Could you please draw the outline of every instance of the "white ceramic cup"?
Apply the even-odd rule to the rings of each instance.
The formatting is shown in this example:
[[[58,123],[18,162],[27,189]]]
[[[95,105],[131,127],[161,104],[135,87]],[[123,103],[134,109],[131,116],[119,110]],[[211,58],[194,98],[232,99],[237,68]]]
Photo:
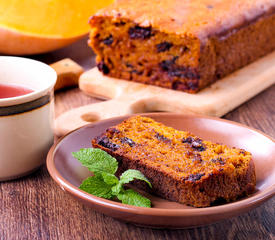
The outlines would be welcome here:
[[[15,84],[28,87],[34,91],[28,94],[16,97],[6,98],[0,98],[0,181],[14,179],[28,174],[36,169],[44,163],[48,150],[53,143],[54,137],[53,133],[54,113],[53,88],[57,77],[56,72],[49,66],[43,63],[30,59],[18,57],[0,56],[0,84]]]

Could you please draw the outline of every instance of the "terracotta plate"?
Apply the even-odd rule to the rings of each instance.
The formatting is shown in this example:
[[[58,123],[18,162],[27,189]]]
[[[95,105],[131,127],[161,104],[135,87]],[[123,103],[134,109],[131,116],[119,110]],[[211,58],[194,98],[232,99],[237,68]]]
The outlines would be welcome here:
[[[117,124],[130,116],[125,116],[106,120],[80,128],[70,133],[58,141],[51,149],[48,154],[47,161],[47,165],[49,173],[62,189],[70,194],[78,200],[89,206],[95,210],[102,213],[127,222],[153,227],[176,228],[181,228],[197,226],[211,223],[238,215],[258,206],[268,199],[275,195],[275,142],[269,137],[260,132],[236,123],[216,118],[200,116],[165,113],[152,113],[150,114],[143,114],[174,128],[181,130],[187,130],[199,136],[204,139],[225,144],[233,147],[244,148],[252,153],[256,168],[257,182],[257,189],[254,194],[235,202],[213,207],[203,208],[195,208],[172,202],[144,193],[152,200],[153,208],[145,208],[126,205],[113,201],[107,200],[93,196],[78,189],[81,181],[90,175],[90,172],[71,156],[71,152],[77,151],[81,148],[91,147],[91,139],[103,132],[107,128]]]

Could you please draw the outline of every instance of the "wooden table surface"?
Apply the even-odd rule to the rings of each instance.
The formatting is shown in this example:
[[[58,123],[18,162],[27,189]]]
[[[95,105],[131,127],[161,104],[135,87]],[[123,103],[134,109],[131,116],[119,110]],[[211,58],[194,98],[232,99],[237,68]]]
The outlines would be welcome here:
[[[45,166],[29,176],[16,180],[0,183],[0,239],[67,239],[141,239],[238,239],[275,239],[275,197],[254,210],[240,216],[210,225],[191,229],[178,230],[154,229],[144,228],[122,222],[96,212],[73,199],[62,191],[50,177]],[[268,89],[233,111],[223,117],[263,131],[274,138],[275,134],[275,86]],[[94,56],[86,44],[86,39],[62,49],[51,53],[30,57],[48,63],[52,63],[68,56],[88,70],[94,65]],[[83,94],[78,88],[57,92],[55,97],[56,116],[69,109],[97,101],[99,101]]]

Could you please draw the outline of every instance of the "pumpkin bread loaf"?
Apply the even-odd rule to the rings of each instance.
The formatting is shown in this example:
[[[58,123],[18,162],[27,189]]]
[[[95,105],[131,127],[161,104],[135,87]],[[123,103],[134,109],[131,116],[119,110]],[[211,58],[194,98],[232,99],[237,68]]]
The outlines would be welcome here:
[[[239,197],[252,193],[254,191],[256,182],[255,171],[253,161],[250,153],[242,149],[233,148],[203,140],[190,133],[173,129],[146,117],[134,116],[124,121],[118,125],[107,129],[105,133],[92,140],[93,147],[100,148],[107,152],[117,159],[119,163],[119,173],[128,169],[136,169],[142,172],[150,181],[153,187],[150,191],[166,199],[197,207],[204,207],[209,206],[218,201],[222,200],[227,202],[235,200]],[[141,182],[136,182],[143,190],[146,186],[141,184]]]
[[[192,93],[196,92],[213,82],[246,65],[275,49],[275,0],[191,0],[120,0],[105,9],[101,10],[91,18],[90,23],[92,30],[90,34],[90,44],[97,56],[96,60],[98,69],[108,76],[139,82]]]

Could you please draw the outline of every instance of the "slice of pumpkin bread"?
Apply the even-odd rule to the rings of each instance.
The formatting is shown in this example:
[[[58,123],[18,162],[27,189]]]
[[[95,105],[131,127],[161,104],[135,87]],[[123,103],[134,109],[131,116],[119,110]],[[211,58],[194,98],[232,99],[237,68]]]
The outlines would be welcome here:
[[[100,148],[110,154],[118,160],[119,164],[119,172],[129,169],[136,169],[142,172],[150,181],[153,187],[150,191],[162,197],[170,200],[197,207],[206,207],[222,199],[228,202],[236,199],[241,196],[249,194],[254,191],[256,182],[255,170],[251,154],[243,149],[232,148],[222,145],[203,140],[188,132],[176,130],[159,123],[148,117],[134,116],[124,121],[118,125],[107,129],[106,132],[92,140],[93,147]],[[138,186],[144,188],[144,186],[137,182]]]

